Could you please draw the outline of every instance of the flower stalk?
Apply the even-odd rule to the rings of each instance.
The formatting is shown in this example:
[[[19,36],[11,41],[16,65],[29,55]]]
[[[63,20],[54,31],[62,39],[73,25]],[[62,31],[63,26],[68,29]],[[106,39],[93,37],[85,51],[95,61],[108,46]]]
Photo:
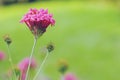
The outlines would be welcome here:
[[[61,80],[65,80],[64,77],[63,73],[62,75],[61,73]]]
[[[33,79],[34,80],[36,80],[44,65],[47,60],[48,57],[51,51],[52,52],[54,49],[54,45],[51,43],[49,43],[46,47],[47,50],[46,55],[44,59],[37,72]]]
[[[54,26],[55,24],[55,18],[54,20],[53,15],[48,13],[48,9],[41,9],[43,8],[39,9],[39,10],[34,8],[34,9],[31,8],[23,17],[20,22],[23,23],[25,23],[34,36],[34,42],[30,56],[30,59],[26,74],[25,80],[28,80],[28,75],[31,63],[31,60],[33,56],[37,41],[37,39],[43,35],[46,31],[46,29],[47,29],[49,25]],[[53,46],[48,46],[50,47],[46,47],[51,49],[48,49],[48,51],[45,58],[42,63],[39,69],[34,78],[34,80],[36,79],[42,68],[44,64],[45,63],[48,56],[48,52],[50,52],[54,49]]]
[[[34,77],[33,80],[36,80],[43,67],[45,63],[46,62],[49,55],[49,54],[48,50],[47,53],[43,61],[38,70],[38,71]]]
[[[11,56],[10,47],[8,46],[11,46],[7,44],[7,48],[8,52],[9,62],[11,66],[13,72],[14,80],[17,78],[16,75],[13,64],[13,61]]]
[[[30,60],[29,63],[26,74],[25,80],[29,79],[28,78],[29,70],[30,70],[30,66],[32,59],[35,49],[37,41],[37,40],[36,36],[34,39],[34,43],[32,49],[30,56]]]
[[[12,69],[12,73],[13,75],[12,80],[15,80],[17,78],[16,75],[15,70],[13,69],[15,69],[13,65],[13,61],[11,56],[10,45],[12,42],[11,37],[10,39],[9,35],[4,35],[3,37],[5,42],[6,42],[7,45],[8,57],[9,62]]]

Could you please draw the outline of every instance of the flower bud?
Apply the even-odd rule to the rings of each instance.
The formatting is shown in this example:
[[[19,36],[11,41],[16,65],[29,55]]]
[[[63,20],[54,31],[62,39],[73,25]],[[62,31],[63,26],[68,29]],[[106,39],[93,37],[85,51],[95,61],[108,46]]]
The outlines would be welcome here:
[[[16,76],[20,76],[21,74],[21,73],[20,69],[16,67],[14,70],[16,75]]]
[[[46,46],[46,47],[49,53],[50,52],[54,50],[54,45],[51,43]]]
[[[5,42],[9,45],[13,42],[12,41],[10,37],[8,36],[10,35],[6,35],[3,37]]]
[[[67,71],[68,67],[68,63],[64,60],[60,60],[59,63],[59,72],[63,74]]]

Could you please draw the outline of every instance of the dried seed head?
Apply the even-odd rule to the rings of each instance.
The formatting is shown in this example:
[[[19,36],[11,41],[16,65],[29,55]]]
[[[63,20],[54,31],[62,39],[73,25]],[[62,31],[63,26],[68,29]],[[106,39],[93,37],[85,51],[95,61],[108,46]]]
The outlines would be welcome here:
[[[54,46],[53,43],[49,43],[46,47],[49,53],[50,52],[54,50]]]
[[[6,35],[4,36],[3,37],[5,42],[9,45],[13,42],[12,41],[10,37],[8,36],[10,35]]]

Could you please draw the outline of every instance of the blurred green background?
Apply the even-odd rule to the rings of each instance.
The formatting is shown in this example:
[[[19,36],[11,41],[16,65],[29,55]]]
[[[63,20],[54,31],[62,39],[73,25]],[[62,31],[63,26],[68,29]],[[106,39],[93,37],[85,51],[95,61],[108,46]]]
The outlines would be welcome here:
[[[94,0],[88,1],[62,1],[58,0],[60,1],[39,1],[32,3],[25,3],[21,2],[16,4],[4,6],[0,5],[0,50],[6,53],[7,55],[7,51],[6,46],[3,40],[3,35],[5,34],[9,34],[12,39],[11,51],[14,62],[17,66],[17,63],[25,57],[29,56],[33,43],[33,36],[25,24],[20,24],[19,22],[22,17],[29,9],[30,8],[48,8],[49,12],[54,14],[54,18],[56,19],[56,24],[54,27],[50,27],[48,28],[46,33],[39,39],[36,50],[34,55],[37,59],[39,64],[41,63],[40,54],[40,48],[52,41],[55,45],[55,49],[50,56],[43,70],[43,72],[50,76],[54,80],[58,80],[60,76],[60,73],[58,72],[57,63],[60,59],[64,59],[68,62],[69,66],[69,68],[68,72],[74,72],[80,79],[81,80],[120,80],[120,9],[119,0],[110,0],[92,1]],[[8,60],[4,60],[6,61],[0,62],[0,75],[3,73],[7,72],[8,69],[9,71],[9,65]],[[2,80],[1,77],[0,80]]]

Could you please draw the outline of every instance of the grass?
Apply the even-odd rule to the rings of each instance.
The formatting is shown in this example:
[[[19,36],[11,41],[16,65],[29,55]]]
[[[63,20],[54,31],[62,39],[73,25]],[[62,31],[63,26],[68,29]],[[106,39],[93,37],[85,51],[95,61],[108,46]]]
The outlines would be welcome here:
[[[56,24],[55,27],[50,27],[44,35],[39,39],[36,50],[35,56],[37,59],[39,64],[41,63],[40,56],[40,48],[45,45],[52,41],[55,45],[55,49],[49,58],[47,62],[43,71],[45,73],[53,78],[53,80],[57,80],[60,75],[57,70],[57,64],[58,60],[62,58],[67,60],[69,64],[69,71],[67,72],[72,72],[76,73],[78,77],[82,80],[120,80],[120,75],[119,77],[120,71],[120,18],[120,14],[118,10],[111,4],[104,3],[72,2],[35,2],[37,3],[25,4],[20,4],[4,7],[0,7],[0,50],[6,52],[7,55],[7,53],[6,46],[2,38],[3,34],[10,34],[11,37],[13,41],[11,47],[14,63],[17,65],[18,62],[25,57],[29,56],[29,54],[33,44],[33,36],[26,26],[24,24],[20,24],[19,22],[22,16],[27,12],[29,8],[33,8],[34,7],[39,9],[41,7],[50,9],[48,10],[53,13],[56,20]],[[3,62],[0,62],[0,73],[5,72],[9,69],[9,64],[7,60]]]

